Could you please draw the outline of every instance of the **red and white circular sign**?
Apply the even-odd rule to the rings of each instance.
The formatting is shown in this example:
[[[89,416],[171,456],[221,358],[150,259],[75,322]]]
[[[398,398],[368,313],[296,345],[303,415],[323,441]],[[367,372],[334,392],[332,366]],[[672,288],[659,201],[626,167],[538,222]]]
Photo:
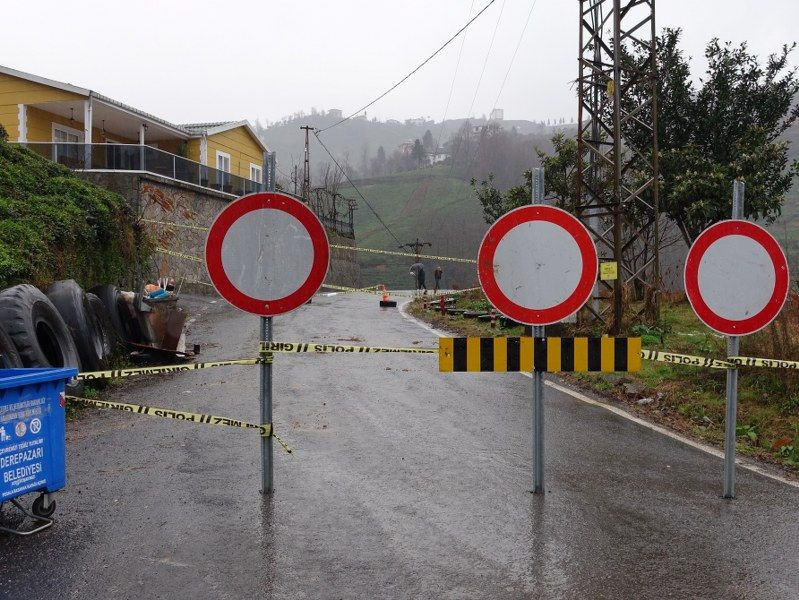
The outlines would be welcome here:
[[[786,300],[789,287],[789,272],[785,254],[776,239],[762,227],[744,220],[725,220],[710,226],[699,235],[689,250],[686,260],[684,276],[685,291],[694,312],[708,327],[722,334],[735,336],[751,334],[765,327],[778,315]]]
[[[263,316],[271,316],[288,312],[302,306],[318,291],[327,273],[330,255],[328,240],[324,227],[314,213],[304,204],[285,194],[266,192],[245,196],[231,203],[218,215],[210,229],[205,245],[205,258],[209,277],[220,295],[232,305],[244,311]]]
[[[535,204],[517,208],[500,217],[490,228],[482,241],[478,255],[478,277],[488,300],[503,314],[516,321],[531,325],[545,325],[562,321],[579,310],[590,297],[597,278],[598,260],[596,249],[588,230],[577,218],[565,211],[551,206]]]

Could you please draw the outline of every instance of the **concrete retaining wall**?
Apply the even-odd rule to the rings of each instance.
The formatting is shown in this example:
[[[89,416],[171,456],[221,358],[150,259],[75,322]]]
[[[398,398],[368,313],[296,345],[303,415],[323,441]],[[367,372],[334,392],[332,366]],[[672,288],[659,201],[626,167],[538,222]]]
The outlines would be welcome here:
[[[183,225],[191,225],[203,228],[209,227],[220,210],[236,197],[231,195],[147,173],[125,172],[78,172],[80,176],[95,184],[118,193],[128,200],[142,218]],[[151,278],[167,275],[184,281],[182,289],[207,293],[215,293],[209,282],[204,263],[193,260],[157,252],[152,259]],[[206,231],[163,225],[148,224],[159,247],[191,257],[203,258]],[[331,263],[326,282],[338,285],[356,287],[360,286],[360,273],[354,251],[333,248],[331,252]],[[355,246],[354,240],[340,236],[328,229],[328,236],[331,244]]]

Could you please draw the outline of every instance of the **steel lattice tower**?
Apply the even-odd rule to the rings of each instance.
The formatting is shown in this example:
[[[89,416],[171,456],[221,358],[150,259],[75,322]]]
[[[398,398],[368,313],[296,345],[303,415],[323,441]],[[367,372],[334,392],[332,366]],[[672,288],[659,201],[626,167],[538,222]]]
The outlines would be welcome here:
[[[622,327],[623,287],[644,303],[644,309],[650,318],[659,318],[659,247],[657,83],[655,0],[579,0],[580,16],[578,98],[578,172],[576,212],[595,237],[600,257],[618,262],[618,277],[611,285],[603,281],[596,289],[612,291],[612,303],[600,304],[599,297],[587,307],[594,317],[611,324],[611,330],[617,334]]]

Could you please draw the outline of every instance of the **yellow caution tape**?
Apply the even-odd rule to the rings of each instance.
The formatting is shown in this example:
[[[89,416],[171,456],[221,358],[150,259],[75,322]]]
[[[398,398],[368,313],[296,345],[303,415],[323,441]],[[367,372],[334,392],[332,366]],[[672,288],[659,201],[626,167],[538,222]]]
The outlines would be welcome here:
[[[206,227],[192,225],[179,223],[172,223],[142,218],[141,221],[149,223],[182,228],[195,230],[200,231],[207,232],[210,228]]]
[[[194,256],[163,248],[157,247],[155,250],[160,253],[201,263],[205,263],[204,259]]]
[[[408,257],[418,259],[436,260],[452,262],[475,264],[477,263],[477,259],[472,259],[419,254],[386,250],[330,244],[331,248],[379,254],[395,256]]]
[[[76,378],[80,380],[87,380],[128,377],[142,375],[167,374],[197,370],[215,367],[239,365],[248,366],[262,364],[267,364],[272,362],[271,357],[262,357],[264,358],[229,360],[161,366],[137,368],[119,369],[79,373]]]
[[[378,347],[353,346],[347,345],[305,343],[273,342],[261,342],[260,347],[260,352],[268,355],[268,353],[403,353],[426,354],[438,354],[438,348],[412,348]]]
[[[199,280],[191,279],[186,279],[185,282],[188,283],[193,284],[197,284],[205,286],[214,288],[215,286],[211,283]]]
[[[339,291],[346,293],[355,293],[359,292],[368,293],[380,293],[374,290],[378,286],[371,286],[363,288],[356,288],[325,283],[323,283],[321,287],[324,288],[331,289]]]
[[[274,433],[272,423],[256,424],[228,418],[206,414],[189,412],[157,407],[126,403],[89,399],[72,396],[65,396],[68,400],[105,409],[112,409],[137,414],[171,419],[208,425],[232,427],[244,429],[257,429],[262,437],[274,437],[287,453],[291,453],[292,449]]]
[[[733,363],[714,358],[689,355],[645,349],[641,351],[641,358],[646,360],[691,366],[715,368],[723,369],[736,367]]]
[[[443,261],[476,264],[478,260],[474,259],[418,254],[386,250],[334,244],[329,244],[330,248],[387,255],[433,260],[439,260]],[[207,232],[210,228],[185,224],[164,222],[150,219],[141,219],[141,221],[148,223]]]
[[[799,369],[799,362],[787,360],[750,357],[733,356],[728,358],[728,360],[738,366],[752,366],[772,368],[793,369]]]

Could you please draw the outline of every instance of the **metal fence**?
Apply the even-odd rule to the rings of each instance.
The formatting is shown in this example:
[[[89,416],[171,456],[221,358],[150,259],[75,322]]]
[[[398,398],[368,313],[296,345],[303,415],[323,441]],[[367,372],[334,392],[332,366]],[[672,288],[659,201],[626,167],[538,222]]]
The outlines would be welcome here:
[[[87,144],[79,143],[53,143],[23,142],[19,144],[49,159],[74,170],[101,170],[144,171],[238,196],[265,190],[264,184],[237,176],[164,151],[151,146],[134,144],[100,143]]]

